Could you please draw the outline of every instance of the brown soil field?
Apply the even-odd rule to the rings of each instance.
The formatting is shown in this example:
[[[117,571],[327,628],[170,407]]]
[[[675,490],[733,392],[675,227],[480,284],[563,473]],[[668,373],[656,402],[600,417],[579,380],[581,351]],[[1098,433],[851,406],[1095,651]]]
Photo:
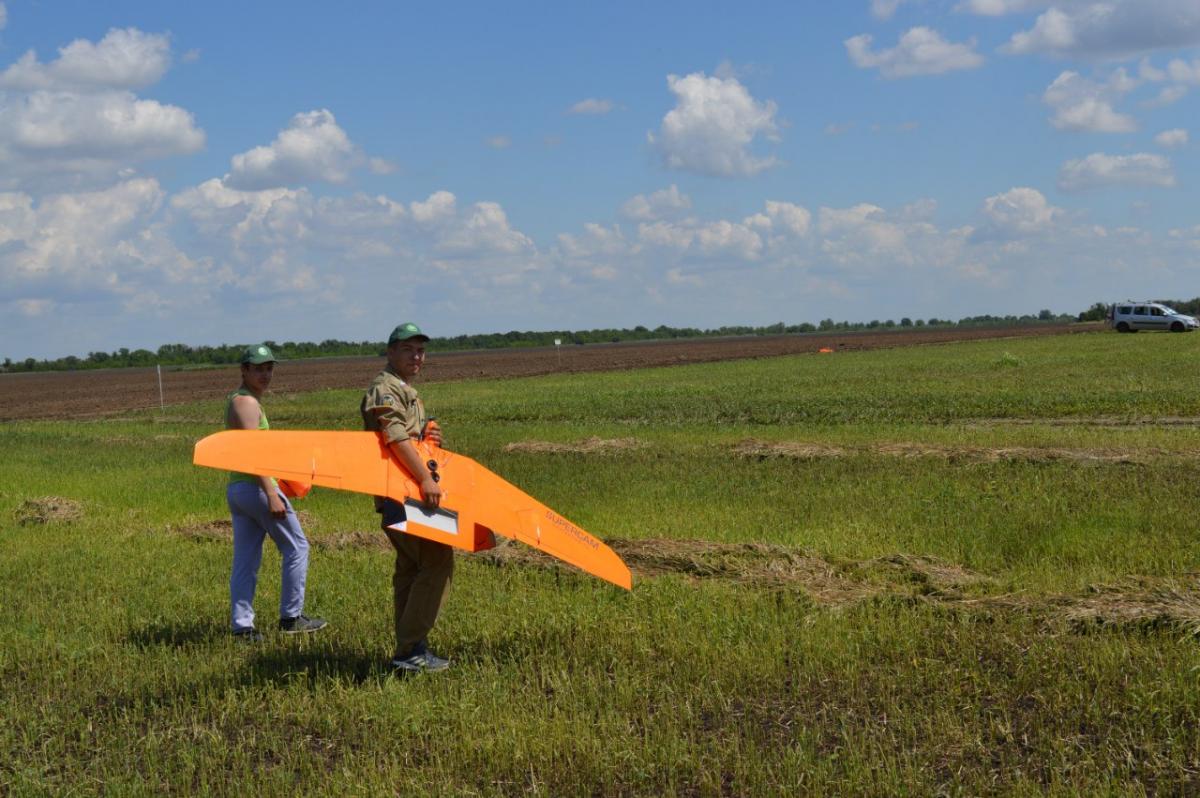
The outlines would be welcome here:
[[[1103,327],[1097,323],[1016,327],[874,331],[699,339],[430,353],[421,378],[427,382],[616,370],[819,352],[821,348],[843,351],[888,348],[972,340],[1095,332]],[[8,374],[0,375],[0,421],[47,418],[71,419],[94,418],[159,406],[158,384],[155,368],[139,368]],[[273,393],[299,393],[318,389],[363,388],[384,363],[380,357],[310,359],[285,362],[277,370],[272,387]],[[203,369],[170,367],[162,370],[163,394],[168,405],[222,397],[239,383],[237,367]]]

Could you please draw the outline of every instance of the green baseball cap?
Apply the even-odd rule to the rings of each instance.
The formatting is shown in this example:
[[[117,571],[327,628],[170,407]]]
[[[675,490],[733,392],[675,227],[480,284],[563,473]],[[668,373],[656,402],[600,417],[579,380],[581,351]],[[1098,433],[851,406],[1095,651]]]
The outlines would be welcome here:
[[[396,327],[391,333],[388,339],[388,344],[398,341],[403,341],[415,338],[420,338],[426,341],[430,340],[429,336],[423,333],[419,326],[411,322],[406,322]]]
[[[271,362],[277,362],[277,358],[273,354],[270,348],[264,344],[250,345],[244,350],[240,358],[240,363],[244,365],[248,364],[255,365]]]

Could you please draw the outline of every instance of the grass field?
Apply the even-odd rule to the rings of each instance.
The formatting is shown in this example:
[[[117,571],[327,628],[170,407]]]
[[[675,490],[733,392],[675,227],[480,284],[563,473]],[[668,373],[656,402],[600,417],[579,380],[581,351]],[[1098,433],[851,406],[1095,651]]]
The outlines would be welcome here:
[[[1200,336],[1094,334],[758,360],[608,374],[434,384],[422,391],[454,448],[481,461],[623,552],[636,574],[632,594],[506,546],[494,554],[463,557],[433,643],[456,662],[449,672],[400,680],[389,675],[391,557],[375,532],[369,498],[320,490],[300,504],[313,545],[307,609],[333,625],[304,641],[270,634],[261,647],[236,646],[227,636],[229,547],[222,474],[189,465],[193,442],[216,428],[221,405],[210,402],[97,422],[6,422],[0,433],[0,794],[585,795],[1195,794],[1200,791],[1200,523],[1200,392],[1195,373]],[[357,428],[356,392],[330,391],[266,400],[275,428]],[[268,543],[256,606],[266,628],[278,603],[278,557]]]

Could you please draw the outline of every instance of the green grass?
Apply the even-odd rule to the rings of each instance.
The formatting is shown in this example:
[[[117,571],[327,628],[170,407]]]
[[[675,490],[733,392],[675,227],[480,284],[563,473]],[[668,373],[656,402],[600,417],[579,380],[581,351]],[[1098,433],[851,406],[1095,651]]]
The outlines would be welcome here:
[[[631,594],[576,573],[463,557],[434,643],[456,661],[448,673],[398,681],[384,667],[391,644],[390,556],[379,548],[314,548],[307,608],[331,620],[331,628],[303,641],[273,635],[259,648],[238,647],[227,637],[229,544],[179,532],[226,518],[222,474],[190,466],[191,444],[216,428],[220,404],[209,402],[98,422],[23,422],[0,425],[0,794],[478,795],[1185,794],[1200,790],[1200,653],[1183,615],[1133,622],[1071,623],[1056,608],[1095,595],[1092,585],[1160,584],[1197,606],[1200,397],[1193,375],[1199,336],[1095,334],[772,359],[606,374],[435,384],[421,390],[455,449],[473,456],[602,538],[773,543],[879,583],[869,599],[830,605],[802,584],[693,578],[682,572],[639,579]],[[356,392],[329,391],[267,399],[277,428],[358,428]],[[302,504],[315,543],[375,525],[366,497],[319,490]],[[957,597],[870,565],[892,555],[921,555],[981,577]],[[1001,448],[1128,454],[1131,461],[895,455],[897,444],[968,453]],[[504,449],[521,441],[577,442],[592,436],[635,439],[643,445],[606,454],[538,454]],[[842,456],[741,458],[732,452],[745,439],[838,448]],[[82,516],[71,522],[20,524],[24,502],[45,495],[78,501]],[[268,544],[255,606],[267,627],[278,603],[278,557]]]

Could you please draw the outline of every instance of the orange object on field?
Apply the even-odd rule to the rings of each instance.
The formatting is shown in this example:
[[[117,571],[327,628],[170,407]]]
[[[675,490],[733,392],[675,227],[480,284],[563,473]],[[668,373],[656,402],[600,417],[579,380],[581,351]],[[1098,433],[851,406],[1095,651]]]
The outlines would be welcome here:
[[[833,349],[827,347],[823,347],[818,350],[820,354],[821,353],[832,353]]]
[[[616,553],[599,540],[473,460],[425,441],[413,442],[424,461],[433,463],[443,494],[440,508],[432,509],[423,504],[419,487],[375,432],[229,430],[211,435],[196,443],[193,462],[197,465],[267,476],[287,481],[389,497],[404,504],[408,515],[407,532],[473,552],[494,547],[494,533],[513,538],[626,589],[633,587],[630,571]]]

